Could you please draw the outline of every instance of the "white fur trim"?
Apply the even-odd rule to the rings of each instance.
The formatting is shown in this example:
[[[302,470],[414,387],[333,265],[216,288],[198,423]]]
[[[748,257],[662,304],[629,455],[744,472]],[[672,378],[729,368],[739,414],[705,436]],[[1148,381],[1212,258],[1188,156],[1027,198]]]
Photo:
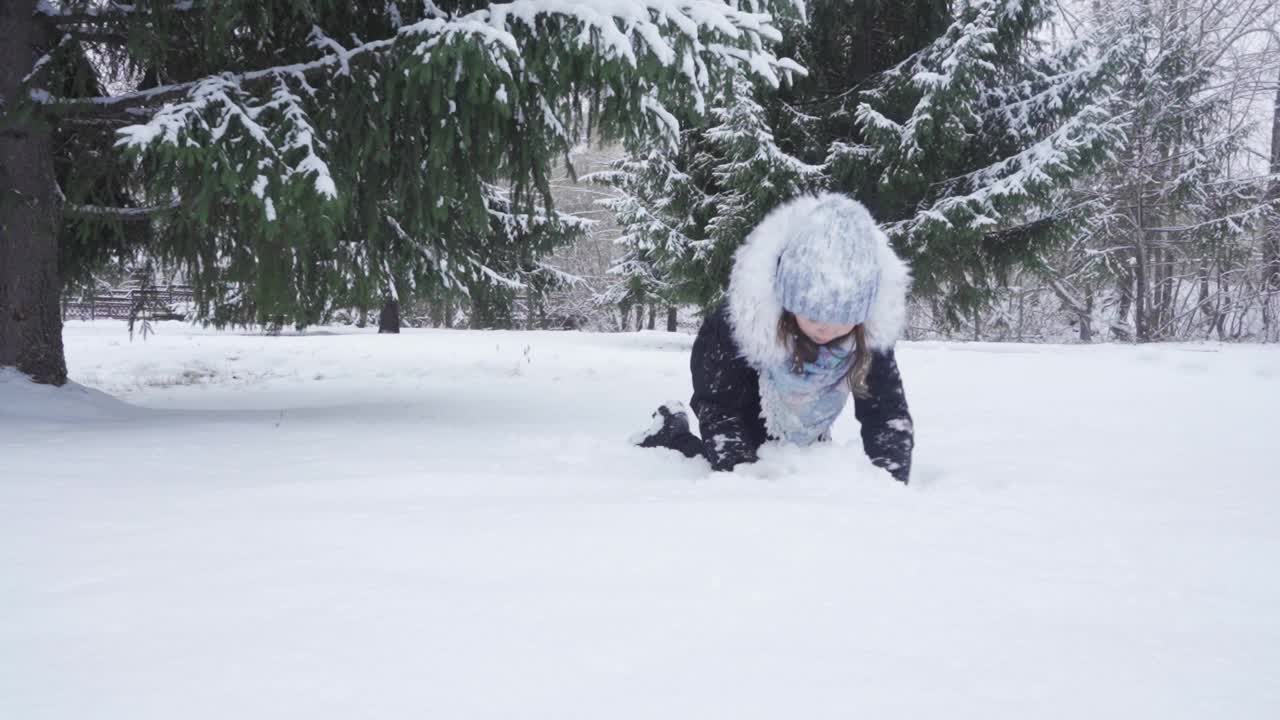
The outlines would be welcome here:
[[[789,238],[789,231],[802,221],[810,219],[819,204],[837,198],[856,204],[854,200],[830,192],[814,196],[802,196],[787,202],[770,212],[748,236],[736,253],[728,290],[728,316],[734,337],[744,357],[756,368],[776,366],[786,361],[785,350],[777,340],[777,324],[783,309],[777,295],[775,284],[778,260]],[[893,250],[885,233],[876,227],[875,233],[880,269],[879,287],[865,325],[869,347],[878,350],[890,349],[900,337],[905,325],[906,298],[910,283],[909,267]]]
[[[880,274],[879,289],[864,325],[868,346],[876,351],[890,349],[901,337],[905,329],[907,297],[911,281],[909,266],[894,252],[886,234],[878,226],[875,231],[879,256]]]

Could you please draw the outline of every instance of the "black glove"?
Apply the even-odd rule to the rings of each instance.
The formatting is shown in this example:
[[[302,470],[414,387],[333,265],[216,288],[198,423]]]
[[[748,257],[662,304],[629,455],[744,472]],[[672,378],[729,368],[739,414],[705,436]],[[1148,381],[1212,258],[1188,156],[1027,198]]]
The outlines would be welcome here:
[[[901,482],[905,485],[908,484],[910,470],[909,466],[904,466],[888,458],[881,457],[872,459],[873,464],[889,472],[897,481]]]
[[[704,441],[707,446],[707,453],[714,471],[732,471],[738,464],[747,464],[756,462],[757,456],[755,449],[748,443],[738,439],[730,439],[724,436],[719,436],[718,441],[714,437],[710,442]]]

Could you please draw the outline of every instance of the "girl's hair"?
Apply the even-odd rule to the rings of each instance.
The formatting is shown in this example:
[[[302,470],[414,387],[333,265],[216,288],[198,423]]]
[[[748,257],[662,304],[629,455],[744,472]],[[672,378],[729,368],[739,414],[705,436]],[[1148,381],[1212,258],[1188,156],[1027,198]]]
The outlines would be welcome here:
[[[814,362],[818,358],[819,345],[802,332],[793,313],[783,310],[778,323],[778,341],[789,351],[793,373],[802,373],[804,363]],[[853,351],[856,355],[845,377],[846,381],[851,392],[857,398],[868,398],[867,378],[871,368],[871,354],[867,348],[864,326],[858,323],[848,334],[831,341],[828,345],[844,345],[851,336],[854,341]]]

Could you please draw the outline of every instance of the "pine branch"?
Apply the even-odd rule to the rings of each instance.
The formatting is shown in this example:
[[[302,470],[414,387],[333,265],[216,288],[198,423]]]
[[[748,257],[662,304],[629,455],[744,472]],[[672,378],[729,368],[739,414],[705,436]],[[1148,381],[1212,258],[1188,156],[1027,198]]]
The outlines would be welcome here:
[[[609,13],[599,13],[585,6],[562,9],[555,4],[533,0],[515,0],[485,10],[449,19],[433,17],[399,28],[394,36],[343,48],[318,30],[313,33],[312,45],[330,52],[310,62],[270,67],[242,73],[224,73],[221,79],[240,85],[272,81],[275,77],[312,74],[338,67],[346,75],[352,61],[367,60],[409,38],[443,38],[452,33],[472,34],[516,52],[520,51],[510,32],[517,23],[533,28],[541,16],[569,15],[599,35],[582,34],[604,54],[620,57],[633,66],[639,65],[634,44],[642,36],[650,51],[665,61],[675,58],[673,47],[654,42],[650,9],[681,20],[675,24],[686,38],[695,40],[698,27],[737,34],[747,30],[766,40],[777,41],[781,39],[768,16],[728,9],[722,18],[692,13],[660,0],[644,0],[638,8],[620,7]],[[100,115],[104,106],[132,108],[153,107],[184,96],[211,78],[116,95],[85,98],[49,98],[45,103],[58,115]],[[802,74],[806,71],[791,60],[774,58],[762,62],[739,49],[718,43],[708,43],[694,50],[707,51],[738,63],[750,63],[754,72],[776,86],[780,74]],[[660,103],[645,96],[646,110],[655,114],[666,126],[678,128],[678,124]],[[621,18],[632,22],[625,32],[614,24]],[[716,23],[725,20],[732,26],[729,31]],[[115,5],[122,9],[134,6]]]
[[[374,53],[392,47],[396,41],[395,37],[364,43],[338,53],[328,54],[309,62],[275,66],[241,73],[225,73],[192,81],[156,87],[117,95],[70,99],[53,98],[46,102],[51,111],[61,116],[102,116],[111,111],[151,108],[185,96],[202,84],[214,79],[222,80],[241,87],[268,84],[286,76],[300,77],[326,70],[334,66],[348,68],[353,59],[371,58]]]
[[[85,219],[112,220],[126,222],[137,222],[146,221],[152,218],[182,208],[181,201],[174,201],[168,205],[147,207],[116,207],[92,205],[79,205],[69,204],[63,206],[63,215]]]
[[[91,43],[108,44],[120,46],[126,46],[128,42],[127,36],[118,32],[73,28],[75,29],[63,29],[64,37],[69,37],[83,43]]]
[[[71,39],[64,35],[53,48],[36,60],[31,69],[21,82],[26,85],[39,88],[48,77],[54,66],[57,56],[65,51]]]
[[[64,28],[81,25],[127,22],[136,20],[140,13],[136,5],[111,2],[104,8],[90,7],[83,10],[61,10],[44,3],[37,10],[37,15],[41,15],[58,28]],[[181,0],[168,7],[169,12],[189,13],[193,15],[204,12],[205,6],[189,0]]]
[[[1088,316],[1089,312],[1086,304],[1073,289],[1068,287],[1064,279],[1056,278],[1051,275],[1046,278],[1050,288],[1058,298],[1074,312],[1078,315]]]
[[[1264,213],[1271,207],[1271,203],[1264,203],[1247,208],[1242,211],[1198,222],[1175,226],[1153,227],[1144,227],[1142,231],[1166,234],[1177,234],[1190,232],[1206,228],[1211,228],[1225,224],[1230,225],[1237,221],[1247,221],[1256,219]]]
[[[69,99],[54,98],[47,103],[50,110],[59,115],[70,116],[101,116],[107,113],[152,107],[186,96],[191,91],[212,78],[203,78],[200,80],[174,84],[111,96]],[[303,75],[320,71],[347,62],[354,58],[390,46],[395,40],[379,40],[358,46],[346,52],[343,57],[328,55],[311,62],[277,66],[243,73],[227,73],[213,78],[222,79],[239,86],[259,84],[266,85],[280,77]]]
[[[120,115],[105,115],[100,117],[82,116],[74,116],[62,119],[61,124],[69,126],[77,126],[89,128],[104,128],[117,129],[137,122],[139,118]]]

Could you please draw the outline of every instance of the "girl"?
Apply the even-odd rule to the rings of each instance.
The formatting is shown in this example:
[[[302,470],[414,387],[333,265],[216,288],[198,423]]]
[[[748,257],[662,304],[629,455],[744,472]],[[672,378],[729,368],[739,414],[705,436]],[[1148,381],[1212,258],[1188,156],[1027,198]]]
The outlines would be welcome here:
[[[909,478],[914,432],[893,350],[904,324],[908,271],[866,209],[848,197],[829,193],[795,199],[777,208],[762,221],[736,253],[726,302],[704,321],[692,349],[693,406],[703,437],[692,434],[683,404],[672,402],[657,409],[651,429],[636,439],[639,446],[674,448],[689,457],[704,456],[715,470],[731,471],[737,464],[754,462],[758,448],[769,439],[805,445],[830,439],[830,428],[852,394],[865,451],[872,461],[905,484]]]

